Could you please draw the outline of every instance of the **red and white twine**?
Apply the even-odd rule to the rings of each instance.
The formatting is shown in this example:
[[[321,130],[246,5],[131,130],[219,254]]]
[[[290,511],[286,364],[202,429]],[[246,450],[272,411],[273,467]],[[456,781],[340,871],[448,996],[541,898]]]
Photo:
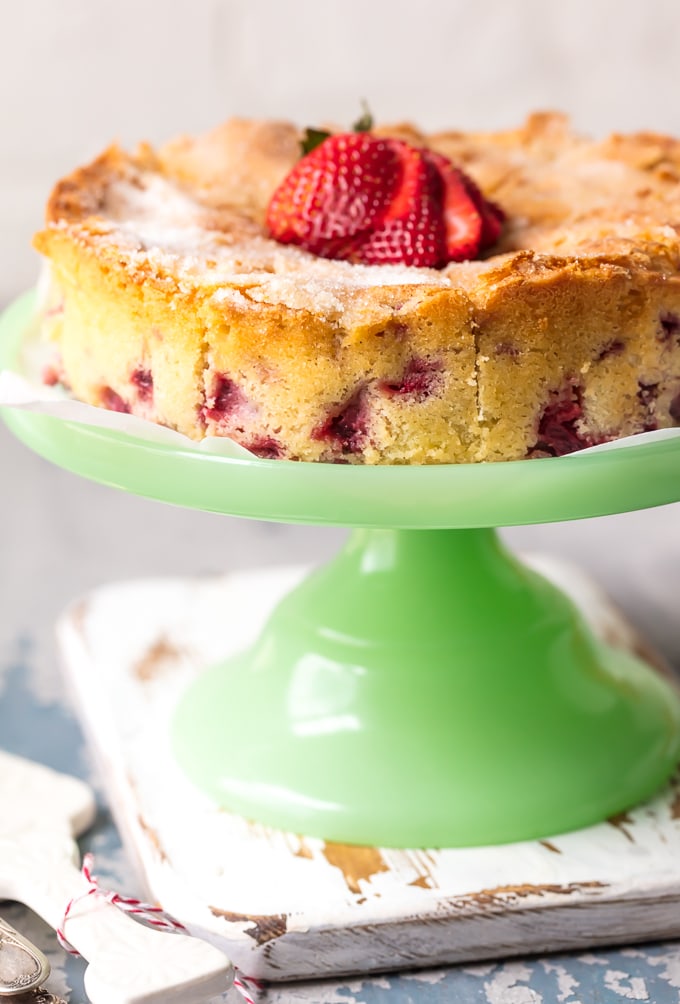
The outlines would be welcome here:
[[[100,898],[134,917],[137,921],[167,932],[189,934],[188,929],[180,922],[164,911],[157,905],[146,903],[136,898],[124,896],[113,890],[106,889],[100,886],[98,879],[92,872],[94,857],[89,853],[84,856],[81,871],[88,885],[87,889],[70,899],[65,908],[61,925],[56,931],[57,938],[60,944],[66,951],[75,956],[80,954],[67,939],[64,932],[66,922],[75,904],[91,896]],[[263,985],[259,980],[247,977],[236,969],[233,984],[247,1004],[256,1004],[256,1000],[252,995],[250,987],[256,992],[262,989]]]

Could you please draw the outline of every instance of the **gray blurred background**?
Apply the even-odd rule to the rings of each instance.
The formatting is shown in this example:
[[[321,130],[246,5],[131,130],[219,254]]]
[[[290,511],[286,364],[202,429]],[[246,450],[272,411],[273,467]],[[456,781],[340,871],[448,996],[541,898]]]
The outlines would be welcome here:
[[[41,220],[43,203],[55,179],[111,142],[161,141],[181,132],[208,128],[230,114],[292,118],[304,125],[330,119],[351,123],[363,97],[382,121],[412,119],[427,127],[500,128],[519,123],[531,109],[556,108],[570,113],[578,130],[594,133],[646,129],[679,133],[680,6],[676,0],[648,0],[642,5],[615,0],[572,0],[564,5],[536,0],[470,2],[466,0],[121,0],[24,0],[21,4],[0,0],[0,306],[33,283],[39,266],[29,240]],[[268,525],[174,509],[79,480],[40,461],[0,428],[0,656],[11,654],[23,636],[32,640],[34,672],[47,702],[57,684],[51,624],[63,604],[94,584],[132,576],[213,572],[270,562],[317,561],[335,551],[343,530]],[[680,665],[680,633],[677,598],[680,593],[680,507],[667,508],[565,525],[511,530],[505,535],[513,546],[560,552],[588,567],[668,655]]]

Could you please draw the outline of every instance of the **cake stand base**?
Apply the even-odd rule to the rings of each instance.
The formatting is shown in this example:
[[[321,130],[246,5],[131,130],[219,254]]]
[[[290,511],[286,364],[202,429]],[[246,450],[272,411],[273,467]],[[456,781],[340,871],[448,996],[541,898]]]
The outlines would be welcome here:
[[[204,668],[255,643],[273,607],[306,575],[303,569],[273,569],[209,579],[136,582],[100,588],[69,609],[58,626],[61,649],[89,736],[99,755],[108,794],[127,845],[140,862],[148,893],[196,932],[220,945],[244,973],[275,981],[439,965],[461,961],[672,936],[680,933],[680,786],[675,778],[651,801],[596,826],[540,840],[494,846],[437,850],[415,850],[343,845],[270,828],[227,813],[187,781],[172,755],[169,730],[181,695]],[[529,562],[574,599],[599,639],[650,662],[640,639],[582,574],[550,560]],[[234,705],[223,710],[226,736],[246,709]]]

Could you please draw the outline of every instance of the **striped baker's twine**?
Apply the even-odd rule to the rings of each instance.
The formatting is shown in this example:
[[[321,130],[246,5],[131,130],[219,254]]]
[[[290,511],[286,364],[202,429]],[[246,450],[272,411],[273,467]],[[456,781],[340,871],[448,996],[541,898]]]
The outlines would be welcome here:
[[[76,903],[91,896],[99,897],[132,916],[138,921],[167,932],[189,934],[188,929],[180,922],[164,911],[157,905],[146,903],[136,898],[124,896],[113,890],[109,890],[101,887],[97,878],[92,871],[94,860],[92,853],[84,855],[81,872],[89,887],[85,891],[69,900],[65,909],[60,927],[56,929],[57,938],[61,946],[72,955],[76,956],[80,954],[68,940],[64,932],[66,922],[72,909]],[[233,985],[243,998],[246,1004],[256,1004],[256,998],[252,995],[263,989],[261,981],[246,976],[235,969]]]
[[[233,986],[242,996],[246,1004],[257,1004],[257,998],[252,996],[249,987],[252,986],[256,994],[264,989],[264,985],[262,981],[256,979],[251,977],[246,977],[237,970],[235,970],[235,974],[233,982]]]

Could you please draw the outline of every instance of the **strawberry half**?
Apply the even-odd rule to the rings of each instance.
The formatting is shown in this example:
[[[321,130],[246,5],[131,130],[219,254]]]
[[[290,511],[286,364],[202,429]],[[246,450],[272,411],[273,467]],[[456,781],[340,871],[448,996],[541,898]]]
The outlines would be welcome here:
[[[268,208],[267,223],[271,236],[282,243],[293,243],[319,256],[370,264],[401,264],[420,267],[442,267],[448,262],[473,258],[498,239],[504,217],[501,209],[485,199],[473,181],[443,156],[429,149],[419,149],[397,139],[385,139],[363,132],[329,136],[300,160],[274,193]]]
[[[400,141],[392,140],[391,145],[400,163],[400,179],[388,208],[369,233],[360,235],[345,255],[353,261],[368,264],[402,264],[423,267],[436,267],[445,262],[445,233],[442,215],[442,187],[436,171],[420,150]]]
[[[388,209],[399,178],[399,161],[389,142],[364,133],[332,135],[300,160],[276,190],[268,207],[267,222],[271,235],[281,243],[294,243],[316,254],[331,257],[342,251],[344,242],[360,232],[368,230]]]
[[[479,209],[467,186],[467,177],[446,158],[442,155],[426,149],[423,154],[439,177],[443,191],[442,200],[442,210],[445,233],[445,248],[444,261],[459,261],[475,257],[480,249],[483,224]]]
[[[480,250],[484,250],[494,244],[499,238],[505,219],[505,214],[501,207],[489,199],[485,198],[476,184],[469,176],[459,171],[462,180],[468,193],[481,217],[482,225],[480,244]]]

